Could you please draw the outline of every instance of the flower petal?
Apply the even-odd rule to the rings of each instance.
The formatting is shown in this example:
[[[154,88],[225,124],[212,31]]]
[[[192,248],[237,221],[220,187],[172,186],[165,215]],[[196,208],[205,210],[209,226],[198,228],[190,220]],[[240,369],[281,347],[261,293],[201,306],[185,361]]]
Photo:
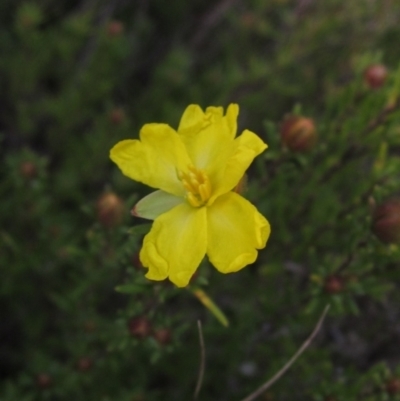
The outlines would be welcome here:
[[[202,127],[205,119],[205,115],[203,111],[199,105],[192,104],[187,107],[182,115],[178,129],[178,133],[183,133],[187,130],[191,129],[192,130],[200,130]]]
[[[252,263],[257,259],[257,249],[264,248],[270,233],[270,226],[268,222],[257,210],[251,203],[236,193],[230,192],[216,199],[212,206],[207,208],[207,227],[208,237],[207,254],[211,262],[220,272],[225,273],[235,272]]]
[[[239,108],[238,104],[230,104],[227,109],[226,114],[226,118],[229,130],[230,130],[231,136],[233,138],[235,138],[237,130],[237,120],[239,112]]]
[[[239,137],[234,140],[230,155],[221,169],[216,171],[214,175],[210,176],[210,180],[214,186],[214,190],[212,196],[209,201],[210,205],[219,196],[233,189],[238,184],[255,157],[265,150],[267,146],[257,135],[246,129]]]
[[[236,134],[236,122],[239,109],[237,104],[230,104],[224,117],[222,107],[208,107],[204,114],[198,106],[191,105],[184,111],[178,131],[186,147],[196,169],[204,169],[209,176],[215,175],[227,161],[234,149],[234,138]]]
[[[205,255],[207,239],[206,218],[206,208],[193,208],[186,203],[182,203],[169,211],[161,215],[155,220],[151,230],[144,238],[143,246],[140,253],[140,259],[144,267],[149,267],[146,277],[152,280],[163,280],[168,277],[176,286],[181,287],[186,286]]]
[[[177,176],[177,170],[186,170],[188,165],[192,164],[184,145],[180,137],[172,128],[165,124],[145,124],[140,132],[140,140],[124,140],[118,143],[110,150],[110,159],[115,162],[124,174],[133,180],[141,182],[151,187],[161,189],[169,193],[179,196],[184,196],[184,191],[183,186]]]
[[[170,210],[174,207],[184,202],[184,198],[175,196],[163,191],[159,190],[151,193],[140,200],[135,206],[132,211],[132,214],[135,216],[147,219],[153,220],[162,214]]]

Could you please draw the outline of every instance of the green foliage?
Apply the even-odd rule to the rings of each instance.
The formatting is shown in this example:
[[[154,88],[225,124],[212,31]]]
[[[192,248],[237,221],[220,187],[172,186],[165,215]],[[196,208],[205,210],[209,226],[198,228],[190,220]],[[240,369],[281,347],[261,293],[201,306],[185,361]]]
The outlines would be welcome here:
[[[264,396],[264,400],[400,400],[399,326],[400,245],[383,243],[371,231],[375,206],[400,193],[400,61],[398,51],[400,4],[396,1],[326,0],[322,2],[293,0],[209,1],[45,1],[3,0],[0,5],[0,156],[3,161],[0,171],[0,399],[5,401],[68,400],[84,401],[182,400],[192,398],[197,378],[200,354],[196,320],[202,320],[206,351],[206,370],[199,400],[241,400],[278,371],[291,357],[312,330],[326,304],[332,305],[328,317],[314,344]],[[190,103],[225,106],[232,102],[240,103],[239,131],[247,127],[262,137],[270,147],[251,165],[246,195],[268,219],[272,227],[272,236],[254,264],[235,274],[221,275],[205,260],[188,289],[177,289],[168,282],[148,282],[138,257],[142,239],[151,227],[128,212],[149,189],[124,177],[108,159],[109,149],[121,139],[137,137],[140,127],[146,122],[165,122],[176,128],[184,108]],[[319,140],[309,152],[294,152],[282,143],[279,130],[286,114],[313,118]],[[363,74],[367,67],[381,62],[387,66],[389,74],[382,86],[372,89]],[[206,309],[195,290],[201,290],[218,309]],[[220,324],[221,315],[229,321],[228,328]]]

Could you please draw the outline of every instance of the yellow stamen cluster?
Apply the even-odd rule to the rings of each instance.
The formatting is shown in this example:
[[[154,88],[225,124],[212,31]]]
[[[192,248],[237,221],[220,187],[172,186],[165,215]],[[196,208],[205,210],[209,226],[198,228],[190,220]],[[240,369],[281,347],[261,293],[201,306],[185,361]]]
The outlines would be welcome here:
[[[211,184],[209,179],[207,175],[203,170],[199,170],[192,166],[189,166],[187,172],[178,172],[178,177],[181,181],[186,191],[187,191],[186,198],[190,205],[194,207],[200,207],[206,204],[211,195]]]

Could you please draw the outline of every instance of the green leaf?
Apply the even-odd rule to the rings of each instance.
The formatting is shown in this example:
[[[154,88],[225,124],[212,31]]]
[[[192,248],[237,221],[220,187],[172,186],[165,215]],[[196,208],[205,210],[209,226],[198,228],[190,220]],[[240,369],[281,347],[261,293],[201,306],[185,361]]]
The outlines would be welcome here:
[[[115,290],[120,293],[129,294],[136,294],[144,292],[146,289],[146,287],[142,285],[132,284],[124,284],[126,285],[122,285],[115,287]]]

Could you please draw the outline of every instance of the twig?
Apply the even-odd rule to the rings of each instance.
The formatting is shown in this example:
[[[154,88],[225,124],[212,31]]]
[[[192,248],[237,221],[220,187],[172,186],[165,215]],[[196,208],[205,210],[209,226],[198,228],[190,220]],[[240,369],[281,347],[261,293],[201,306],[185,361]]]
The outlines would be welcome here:
[[[379,114],[378,116],[369,122],[369,123],[361,133],[361,138],[368,134],[380,126],[386,123],[387,122],[387,118],[395,111],[397,111],[400,105],[400,97],[398,97],[390,106],[386,106]]]
[[[300,356],[308,347],[314,339],[320,329],[322,325],[326,315],[331,305],[327,305],[318,321],[318,322],[310,336],[306,340],[298,350],[289,361],[285,364],[281,370],[277,372],[274,376],[255,391],[241,401],[252,401],[257,397],[262,394],[269,388],[286,373],[286,372]]]
[[[205,348],[201,322],[200,320],[197,321],[198,327],[199,336],[200,348],[200,363],[198,377],[196,386],[193,398],[193,401],[197,399],[199,393],[202,385],[204,375],[205,363]]]
[[[324,173],[319,182],[319,183],[323,183],[330,179],[331,177],[347,163],[365,154],[366,149],[355,144],[352,144],[342,156],[340,160],[332,166]],[[379,114],[369,122],[365,128],[359,133],[359,137],[363,138],[373,131],[387,122],[388,118],[393,112],[397,111],[400,105],[400,96],[390,106],[386,106],[385,108],[381,110]]]
[[[88,39],[86,43],[78,56],[77,65],[77,70],[75,74],[75,81],[81,78],[82,73],[87,67],[98,47],[99,43],[99,36],[97,32],[94,32]],[[120,6],[121,0],[112,0],[105,4],[105,5],[99,12],[95,19],[94,24],[96,26],[100,26],[104,25],[107,20],[109,20],[117,8]]]
[[[202,22],[200,27],[192,40],[192,46],[197,47],[201,44],[208,35],[211,30],[215,27],[226,14],[227,12],[238,0],[221,0],[211,11],[211,12],[206,15]]]

